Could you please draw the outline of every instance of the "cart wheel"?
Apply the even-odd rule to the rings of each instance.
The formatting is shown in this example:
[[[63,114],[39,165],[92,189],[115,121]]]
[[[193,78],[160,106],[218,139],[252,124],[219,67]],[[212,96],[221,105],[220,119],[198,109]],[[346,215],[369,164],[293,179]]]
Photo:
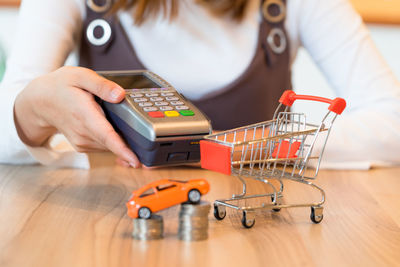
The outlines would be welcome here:
[[[323,207],[313,206],[311,208],[311,212],[310,217],[311,221],[317,224],[321,222],[323,219]]]
[[[218,220],[222,220],[224,219],[226,215],[226,211],[225,207],[219,206],[221,205],[214,204],[214,217]]]
[[[246,228],[252,228],[254,226],[255,222],[254,214],[249,216],[248,212],[244,211],[243,212],[243,216],[241,221],[243,226]],[[252,213],[254,213],[253,211]]]
[[[272,210],[276,212],[278,212],[282,209],[280,208],[273,208]],[[271,197],[271,201],[274,202],[275,200],[275,198],[273,194]],[[277,205],[278,205],[278,203],[274,204]]]

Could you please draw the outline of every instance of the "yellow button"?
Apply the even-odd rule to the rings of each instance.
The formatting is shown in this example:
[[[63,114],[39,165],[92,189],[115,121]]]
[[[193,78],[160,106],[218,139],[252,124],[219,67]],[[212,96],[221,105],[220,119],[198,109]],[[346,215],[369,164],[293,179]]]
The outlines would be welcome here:
[[[166,111],[164,112],[167,117],[175,117],[179,116],[179,113],[176,111]]]

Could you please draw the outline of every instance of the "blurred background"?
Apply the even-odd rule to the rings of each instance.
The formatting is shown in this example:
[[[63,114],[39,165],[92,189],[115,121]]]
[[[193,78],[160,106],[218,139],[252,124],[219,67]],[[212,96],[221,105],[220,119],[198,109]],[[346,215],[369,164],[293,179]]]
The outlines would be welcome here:
[[[394,72],[398,79],[400,78],[400,0],[350,0],[356,9],[362,16],[367,25],[378,48]],[[293,68],[293,83],[296,92],[303,93],[321,95],[329,97],[333,97],[333,92],[329,85],[305,50],[301,48]],[[5,61],[7,56],[10,52],[13,42],[13,37],[16,31],[17,23],[19,0],[0,0],[0,81],[5,69]],[[299,102],[296,108],[309,115],[313,116],[314,112],[306,105]],[[318,117],[311,119],[319,119],[319,115]]]

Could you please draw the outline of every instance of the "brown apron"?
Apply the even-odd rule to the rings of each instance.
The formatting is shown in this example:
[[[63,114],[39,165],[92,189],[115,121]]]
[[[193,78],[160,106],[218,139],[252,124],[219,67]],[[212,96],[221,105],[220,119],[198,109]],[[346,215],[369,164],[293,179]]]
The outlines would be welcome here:
[[[259,30],[257,50],[247,70],[229,85],[222,89],[220,94],[204,99],[191,101],[211,119],[214,130],[223,130],[271,119],[283,91],[291,88],[290,58],[286,33],[284,29],[285,7],[285,0],[262,0],[260,9],[263,15]],[[92,7],[86,6],[87,15],[83,25],[83,36],[80,48],[80,66],[89,68],[97,71],[114,70],[132,70],[145,68],[138,58],[134,49],[116,15],[106,17],[107,9],[103,12],[95,12]],[[110,37],[103,40],[98,40],[106,34]],[[97,39],[98,43],[93,43],[93,37]],[[106,28],[102,27],[106,21],[108,26]],[[94,0],[86,2],[97,3]]]

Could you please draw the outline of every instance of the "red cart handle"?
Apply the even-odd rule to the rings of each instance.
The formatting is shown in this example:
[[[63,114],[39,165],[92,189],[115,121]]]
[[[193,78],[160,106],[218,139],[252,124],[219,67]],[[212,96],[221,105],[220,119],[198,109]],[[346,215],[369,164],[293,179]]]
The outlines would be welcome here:
[[[306,100],[322,102],[330,104],[331,105],[327,108],[331,111],[334,112],[339,115],[342,113],[346,106],[346,101],[342,98],[336,98],[332,100],[327,98],[320,97],[308,95],[298,95],[294,92],[290,90],[286,90],[282,95],[279,101],[281,103],[284,105],[288,106],[292,106],[295,100]]]

